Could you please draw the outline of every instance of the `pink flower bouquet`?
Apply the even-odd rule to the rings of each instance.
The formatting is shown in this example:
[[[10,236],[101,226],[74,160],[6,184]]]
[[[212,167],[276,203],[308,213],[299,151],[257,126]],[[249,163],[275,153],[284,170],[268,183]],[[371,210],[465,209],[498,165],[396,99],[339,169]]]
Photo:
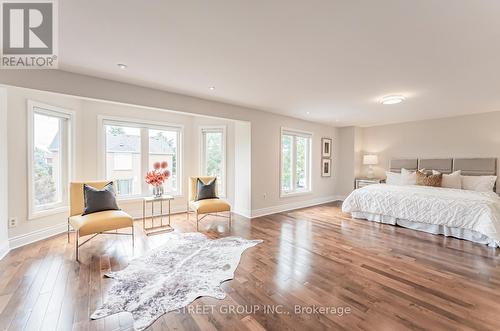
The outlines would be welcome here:
[[[155,188],[157,188],[161,187],[166,180],[170,177],[171,173],[167,168],[168,168],[168,163],[166,161],[160,162],[155,162],[153,166],[154,169],[146,173],[145,182],[150,185],[151,185]]]

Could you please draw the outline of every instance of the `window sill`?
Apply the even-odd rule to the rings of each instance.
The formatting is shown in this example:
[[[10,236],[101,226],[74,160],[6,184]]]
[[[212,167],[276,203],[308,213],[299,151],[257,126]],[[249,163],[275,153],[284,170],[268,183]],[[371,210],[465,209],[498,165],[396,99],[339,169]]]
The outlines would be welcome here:
[[[294,197],[299,196],[308,195],[312,194],[312,190],[307,190],[309,191],[302,191],[286,193],[280,193],[280,198]]]
[[[57,207],[49,209],[37,211],[30,214],[28,218],[28,220],[34,220],[38,219],[57,214],[65,213],[69,212],[69,208],[68,206],[65,206],[61,207]]]

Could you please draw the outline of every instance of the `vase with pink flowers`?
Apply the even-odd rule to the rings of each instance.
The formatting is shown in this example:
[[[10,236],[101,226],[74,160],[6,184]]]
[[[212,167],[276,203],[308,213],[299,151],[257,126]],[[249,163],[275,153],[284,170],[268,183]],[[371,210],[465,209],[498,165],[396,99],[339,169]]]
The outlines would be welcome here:
[[[155,162],[153,165],[153,170],[147,172],[145,179],[145,182],[153,187],[153,195],[156,197],[161,197],[163,194],[163,185],[166,180],[168,180],[171,174],[170,170],[168,170],[168,163],[165,161],[161,162]]]

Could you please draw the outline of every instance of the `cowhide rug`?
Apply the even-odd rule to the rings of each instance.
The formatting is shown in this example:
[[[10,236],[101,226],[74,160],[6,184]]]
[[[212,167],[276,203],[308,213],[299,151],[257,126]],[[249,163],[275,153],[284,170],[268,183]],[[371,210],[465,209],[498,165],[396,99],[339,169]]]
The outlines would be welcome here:
[[[222,299],[227,295],[220,287],[221,283],[234,277],[234,272],[240,260],[243,251],[262,242],[262,240],[248,240],[237,237],[227,237],[215,240],[211,240],[200,233],[173,233],[168,236],[164,245],[139,258],[132,260],[128,266],[122,270],[105,274],[116,281],[109,290],[104,303],[91,315],[91,319],[97,319],[121,312],[130,312],[133,317],[135,330],[143,330],[161,316],[166,313],[186,306],[199,297],[206,296]]]

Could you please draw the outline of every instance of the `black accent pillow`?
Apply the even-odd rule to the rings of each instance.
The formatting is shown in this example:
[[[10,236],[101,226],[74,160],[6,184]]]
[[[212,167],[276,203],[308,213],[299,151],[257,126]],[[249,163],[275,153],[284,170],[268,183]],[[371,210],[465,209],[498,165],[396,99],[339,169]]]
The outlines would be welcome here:
[[[117,203],[116,198],[113,187],[113,182],[110,182],[101,190],[95,188],[86,184],[85,183],[83,187],[84,193],[84,211],[82,215],[86,215],[102,211],[111,210],[120,210]]]
[[[213,179],[213,180],[206,184],[204,183],[198,178],[197,181],[197,188],[196,201],[207,199],[218,199],[216,191],[216,178]]]

